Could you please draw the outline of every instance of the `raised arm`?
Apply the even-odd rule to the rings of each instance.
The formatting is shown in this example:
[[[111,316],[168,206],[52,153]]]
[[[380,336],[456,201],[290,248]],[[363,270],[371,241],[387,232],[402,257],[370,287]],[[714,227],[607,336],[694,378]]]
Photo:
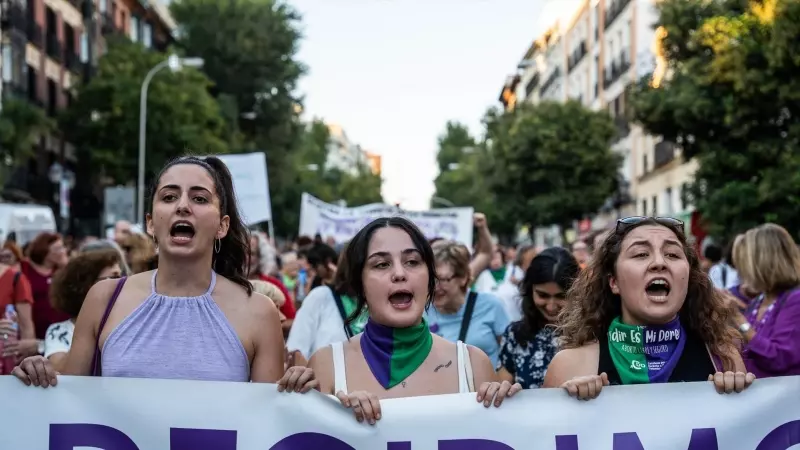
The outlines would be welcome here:
[[[478,232],[478,237],[476,245],[476,253],[469,265],[473,280],[477,278],[485,269],[489,267],[492,257],[493,246],[492,239],[485,215],[481,213],[475,213],[474,218],[474,225]]]

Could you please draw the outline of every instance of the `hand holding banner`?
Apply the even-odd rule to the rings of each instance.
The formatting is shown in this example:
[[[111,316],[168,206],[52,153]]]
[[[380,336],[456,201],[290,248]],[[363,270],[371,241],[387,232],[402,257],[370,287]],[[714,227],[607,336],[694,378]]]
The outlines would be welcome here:
[[[710,383],[684,383],[612,387],[605,389],[598,399],[584,403],[571,398],[561,389],[546,389],[521,392],[498,408],[484,408],[472,394],[432,396],[381,401],[383,417],[375,426],[357,423],[351,413],[331,398],[317,393],[301,394],[278,393],[275,385],[268,384],[78,377],[61,377],[58,387],[49,389],[26,387],[13,377],[0,377],[0,389],[6,414],[0,424],[0,449],[72,450],[77,447],[92,447],[104,450],[308,450],[702,450],[786,450],[800,442],[800,376],[759,380],[742,394],[718,395]]]

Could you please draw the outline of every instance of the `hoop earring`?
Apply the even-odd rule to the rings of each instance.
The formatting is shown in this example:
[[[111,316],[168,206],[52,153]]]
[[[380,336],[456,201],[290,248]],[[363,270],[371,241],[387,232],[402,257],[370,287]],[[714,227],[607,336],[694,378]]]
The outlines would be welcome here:
[[[218,254],[221,248],[221,241],[219,238],[215,240],[214,245],[214,252]]]

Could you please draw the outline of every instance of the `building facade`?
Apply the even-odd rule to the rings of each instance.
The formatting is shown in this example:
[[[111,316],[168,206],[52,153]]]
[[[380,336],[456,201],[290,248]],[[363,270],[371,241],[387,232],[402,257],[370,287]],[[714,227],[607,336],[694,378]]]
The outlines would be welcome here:
[[[329,138],[327,156],[325,165],[327,169],[337,169],[354,176],[358,174],[361,169],[370,167],[366,152],[362,149],[360,145],[351,142],[345,131],[341,126],[334,124],[328,124]]]
[[[106,35],[120,34],[155,50],[165,50],[172,40],[171,34],[175,24],[166,7],[157,0],[9,0],[0,0],[0,46],[2,81],[0,99],[14,98],[26,101],[42,110],[52,119],[72,101],[72,88],[77,81],[91,79],[98,60],[106,50]],[[41,136],[32,156],[26,161],[5,161],[15,167],[6,184],[3,195],[7,200],[51,204],[57,216],[68,219],[70,208],[69,198],[75,179],[78,163],[73,147],[56,131],[48,135]],[[92,207],[96,216],[101,209],[99,199],[95,199],[96,207]],[[64,185],[64,176],[69,177],[68,190]]]
[[[381,176],[382,170],[382,156],[379,154],[367,151],[366,153],[366,157],[369,167],[371,171],[374,175]]]
[[[656,136],[648,135],[637,125],[631,123],[628,102],[628,86],[654,71],[664,64],[659,47],[659,32],[653,26],[658,18],[654,0],[584,0],[566,17],[559,18],[542,36],[537,37],[520,62],[517,73],[508,78],[518,80],[515,84],[505,83],[500,100],[507,110],[520,102],[576,100],[593,109],[607,109],[614,119],[618,132],[612,146],[624,159],[619,175],[622,189],[599,211],[592,215],[591,227],[582,227],[582,234],[611,226],[619,216],[639,215],[667,215],[685,219],[688,223],[693,208],[683,200],[683,191],[692,178],[696,167],[694,161],[684,162],[679,147]]]

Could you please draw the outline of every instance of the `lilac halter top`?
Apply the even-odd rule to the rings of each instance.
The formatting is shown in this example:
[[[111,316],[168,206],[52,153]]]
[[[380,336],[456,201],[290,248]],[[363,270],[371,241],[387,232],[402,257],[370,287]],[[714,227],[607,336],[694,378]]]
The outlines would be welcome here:
[[[172,297],[159,294],[155,289],[157,269],[152,275],[150,295],[108,335],[102,349],[102,375],[108,377],[124,377],[248,382],[250,369],[249,359],[241,342],[229,322],[212,297],[216,281],[216,273],[212,272],[211,284],[206,293],[195,297]]]

